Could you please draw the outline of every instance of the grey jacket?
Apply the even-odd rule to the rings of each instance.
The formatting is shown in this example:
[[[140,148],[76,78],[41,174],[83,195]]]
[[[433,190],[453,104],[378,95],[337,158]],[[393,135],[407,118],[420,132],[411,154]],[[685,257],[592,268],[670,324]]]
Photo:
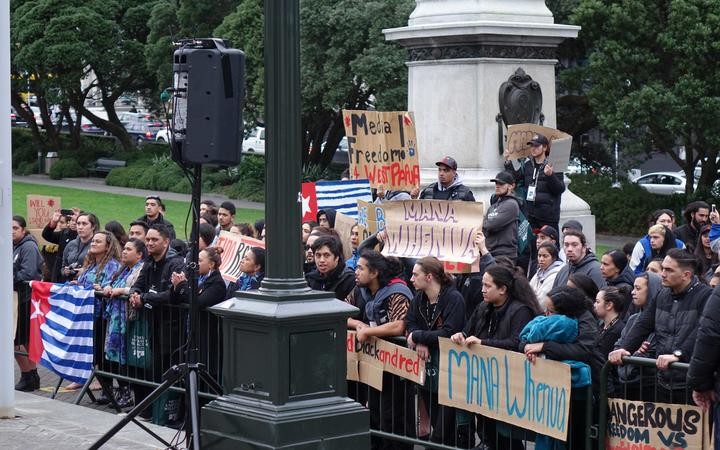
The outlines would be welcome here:
[[[26,281],[39,280],[42,278],[42,272],[43,258],[34,239],[30,234],[26,234],[19,242],[13,244],[13,283],[15,284]]]
[[[85,243],[82,242],[79,236],[78,236],[67,244],[63,252],[62,265],[61,269],[76,263],[77,268],[83,267],[82,266],[86,255],[90,247],[91,240]]]
[[[599,290],[607,284],[600,271],[600,264],[594,254],[588,250],[587,254],[576,264],[566,263],[564,267],[560,269],[555,279],[553,287],[568,285],[567,284],[568,279],[571,274],[578,273],[584,274],[592,278]]]
[[[520,209],[518,200],[512,195],[497,197],[487,210],[483,224],[483,232],[486,238],[486,244],[488,249],[495,257],[500,256],[507,256],[516,261],[518,250],[518,216]]]

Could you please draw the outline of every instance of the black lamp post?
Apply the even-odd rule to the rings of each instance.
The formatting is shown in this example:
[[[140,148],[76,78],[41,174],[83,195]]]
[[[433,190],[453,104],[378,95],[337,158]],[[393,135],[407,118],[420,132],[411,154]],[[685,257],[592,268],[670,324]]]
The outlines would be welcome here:
[[[223,350],[224,362],[222,383],[225,388],[225,395],[207,405],[202,412],[202,448],[255,449],[314,449],[319,448],[366,449],[370,446],[368,413],[364,408],[346,397],[346,358],[345,351],[346,319],[357,309],[334,298],[333,294],[309,290],[303,276],[300,231],[300,206],[297,201],[301,185],[301,144],[299,62],[299,0],[265,0],[266,179],[266,209],[267,275],[259,291],[236,293],[236,298],[211,309],[223,319]]]

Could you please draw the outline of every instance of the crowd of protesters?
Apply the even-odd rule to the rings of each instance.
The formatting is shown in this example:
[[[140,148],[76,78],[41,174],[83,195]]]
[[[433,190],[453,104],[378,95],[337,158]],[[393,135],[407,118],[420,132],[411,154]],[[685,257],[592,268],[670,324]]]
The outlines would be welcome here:
[[[713,291],[719,280],[720,215],[704,202],[691,202],[684,211],[685,224],[678,226],[674,212],[666,208],[651,214],[646,236],[598,256],[591,250],[580,222],[571,219],[560,225],[560,199],[565,187],[562,173],[556,173],[549,161],[550,143],[542,134],[531,138],[532,155],[524,162],[509,163],[492,181],[496,187],[475,242],[480,258],[477,272],[450,275],[436,258],[404,259],[383,256],[380,251],[387,236],[381,231],[362,240],[357,223],[345,242],[334,228],[335,210],[325,209],[299,227],[305,252],[303,270],[310,288],[329,292],[360,309],[358,316],[348,319],[348,329],[355,330],[359,339],[400,337],[426,361],[428,375],[422,387],[385,373],[383,392],[349,382],[349,395],[369,408],[373,428],[460,447],[524,448],[512,433],[503,433],[494,420],[439,405],[437,389],[438,337],[444,337],[464,346],[487,346],[523,353],[531,363],[542,357],[571,364],[574,389],[591,385],[597,394],[602,366],[608,362],[617,365],[607,381],[610,392],[624,389],[630,398],[654,401],[693,403],[709,409],[715,402],[714,388],[720,360],[716,343],[720,333],[720,291]],[[95,337],[105,344],[95,356],[123,365],[125,322],[134,319],[146,304],[156,306],[188,302],[187,245],[175,239],[174,228],[163,216],[163,204],[158,196],[147,197],[144,215],[129,225],[128,235],[118,222],[108,223],[103,231],[93,213],[74,209],[71,215],[55,214],[41,235],[59,246],[57,257],[46,268],[45,279],[93,287],[106,295],[106,335]],[[239,290],[259,289],[264,274],[265,252],[253,247],[241,261],[242,277],[228,285],[219,274],[220,250],[211,245],[221,229],[264,239],[264,224],[235,224],[235,206],[228,201],[218,205],[206,200],[201,207],[200,249],[198,273],[199,300],[202,307],[215,305]],[[21,216],[13,217],[14,280],[19,299],[16,345],[21,351],[27,343],[27,281],[43,278],[43,259]],[[439,180],[423,190],[373,192],[378,203],[412,198],[475,201],[473,194],[462,182],[455,159],[447,155],[436,162]],[[31,391],[40,387],[36,369],[26,357],[16,357],[23,375],[15,389]],[[642,389],[637,371],[623,364],[623,358],[632,355],[656,359],[656,371],[642,376]],[[408,445],[373,436],[373,448],[412,448]],[[126,384],[120,384],[116,400],[124,407],[134,403]],[[160,352],[173,353],[181,342],[165,342]],[[675,362],[690,363],[689,373],[671,369]],[[519,232],[522,221],[527,221],[532,234],[524,237]],[[167,327],[167,323],[155,323],[152,328]],[[143,393],[135,390],[135,401]]]

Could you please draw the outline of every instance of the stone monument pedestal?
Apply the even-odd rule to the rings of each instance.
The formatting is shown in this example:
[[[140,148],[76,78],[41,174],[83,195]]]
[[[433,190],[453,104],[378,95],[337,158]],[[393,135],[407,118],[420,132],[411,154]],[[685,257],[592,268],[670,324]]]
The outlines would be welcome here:
[[[563,40],[577,37],[580,27],[554,24],[552,14],[541,0],[516,0],[511,2],[499,0],[416,0],[417,6],[411,15],[407,27],[384,30],[386,39],[396,41],[409,49],[408,109],[414,112],[420,153],[421,177],[423,186],[437,180],[437,170],[434,162],[444,155],[452,155],[458,163],[458,172],[479,201],[488,202],[495,185],[489,181],[504,167],[500,143],[505,140],[498,123],[500,86],[520,68],[542,87],[544,126],[556,128],[555,83],[556,48]],[[594,245],[594,219],[587,204],[567,190],[563,196],[561,221],[570,217],[582,221],[590,243]]]

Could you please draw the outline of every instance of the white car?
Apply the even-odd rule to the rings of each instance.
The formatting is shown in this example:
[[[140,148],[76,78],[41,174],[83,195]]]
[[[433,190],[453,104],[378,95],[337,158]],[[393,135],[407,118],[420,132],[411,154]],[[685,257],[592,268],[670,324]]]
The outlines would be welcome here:
[[[683,172],[655,172],[640,176],[632,181],[641,187],[651,193],[663,195],[681,194],[685,193],[686,179]]]
[[[256,127],[249,132],[246,136],[242,144],[242,149],[243,153],[247,153],[260,154],[264,155],[265,151],[265,127]]]

